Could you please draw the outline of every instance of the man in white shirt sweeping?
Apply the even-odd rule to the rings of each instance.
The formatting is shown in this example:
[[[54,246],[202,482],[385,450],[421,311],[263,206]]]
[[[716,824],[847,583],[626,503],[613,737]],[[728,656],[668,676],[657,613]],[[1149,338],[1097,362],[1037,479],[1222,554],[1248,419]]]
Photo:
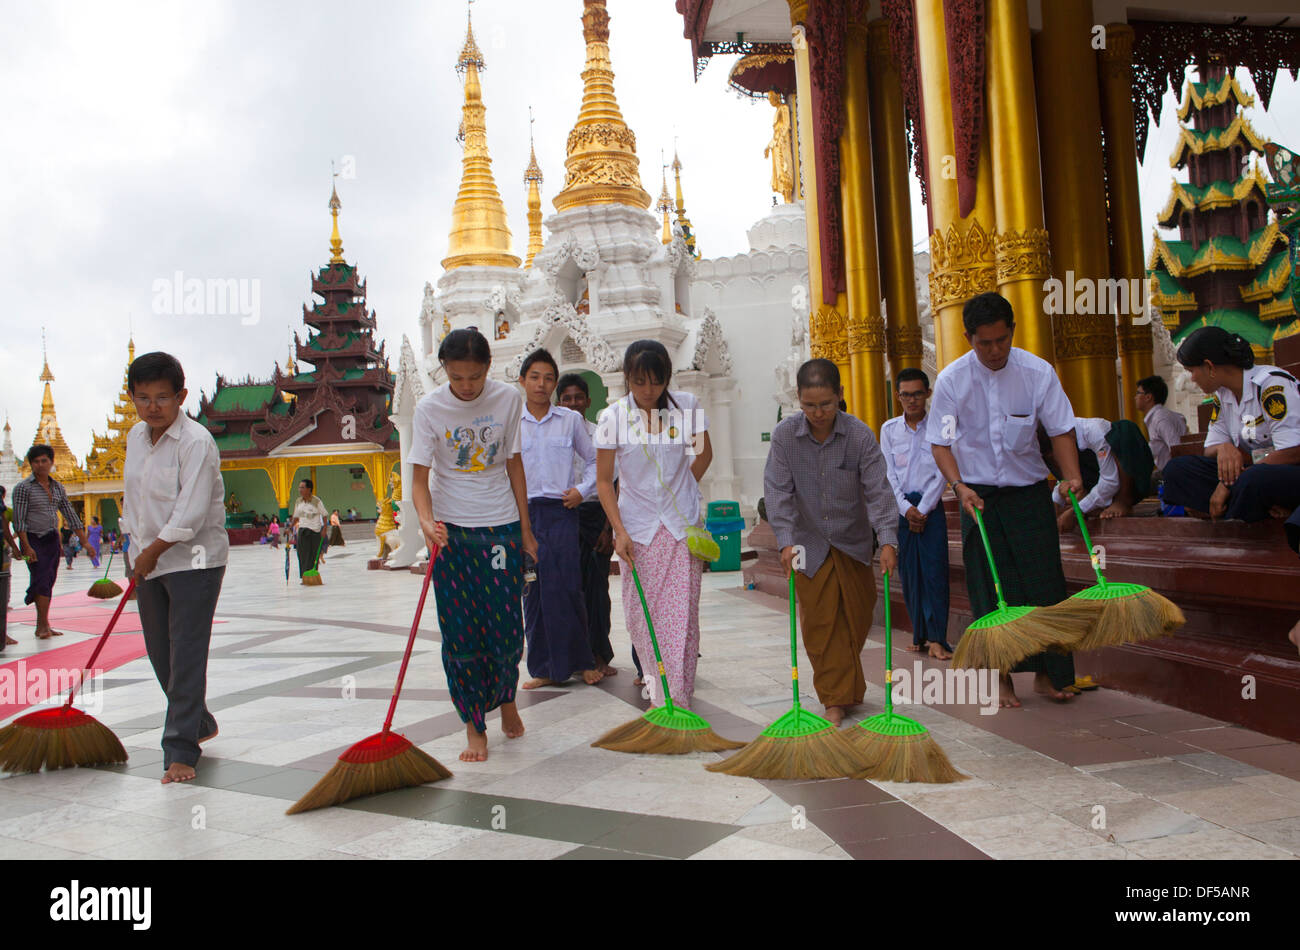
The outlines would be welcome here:
[[[180,411],[187,395],[181,364],[169,353],[151,352],[134,359],[128,371],[128,388],[141,419],[129,432],[124,470],[125,504],[119,527],[131,535],[139,615],[148,655],[168,701],[162,741],[164,784],[193,780],[202,742],[217,735],[217,722],[206,706],[206,670],[213,618],[227,563],[228,544],[219,451],[208,429]]]
[[[985,551],[973,516],[980,509],[1008,604],[1047,606],[1065,599],[1067,593],[1060,555],[1059,534],[1047,479],[1049,471],[1038,446],[1037,429],[1041,419],[1068,487],[1080,495],[1083,484],[1073,429],[1075,413],[1050,363],[1012,345],[1015,323],[1010,302],[992,290],[973,297],[963,307],[963,324],[971,350],[945,367],[936,381],[926,432],[937,463],[962,506],[963,557],[972,612],[977,619],[995,609],[997,601]],[[1075,681],[1073,656],[1047,651],[1025,659],[1014,670],[1001,672],[1000,703],[1006,707],[1020,706],[1009,673],[1034,671],[1034,690],[1060,702],[1072,698],[1064,689]]]

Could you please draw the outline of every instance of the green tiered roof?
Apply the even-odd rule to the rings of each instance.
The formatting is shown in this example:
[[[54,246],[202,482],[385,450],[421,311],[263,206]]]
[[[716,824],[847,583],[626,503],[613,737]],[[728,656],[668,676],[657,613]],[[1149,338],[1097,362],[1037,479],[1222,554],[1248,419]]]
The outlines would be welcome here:
[[[264,385],[237,385],[221,387],[215,394],[211,402],[213,410],[221,412],[230,412],[234,411],[253,412],[264,409],[275,396],[275,385],[266,384]]]
[[[1273,329],[1260,324],[1257,314],[1236,310],[1214,310],[1189,322],[1172,335],[1173,343],[1178,344],[1193,330],[1203,326],[1217,326],[1230,332],[1238,334],[1250,344],[1263,348],[1270,348],[1273,344]]]

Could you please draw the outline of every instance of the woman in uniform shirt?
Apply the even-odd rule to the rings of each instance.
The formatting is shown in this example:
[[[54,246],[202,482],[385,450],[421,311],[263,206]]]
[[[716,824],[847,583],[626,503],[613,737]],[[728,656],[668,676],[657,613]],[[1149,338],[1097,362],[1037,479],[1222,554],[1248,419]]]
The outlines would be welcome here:
[[[1202,390],[1214,396],[1214,408],[1202,455],[1173,457],[1165,470],[1164,501],[1212,516],[1252,522],[1275,516],[1286,518],[1300,503],[1300,391],[1293,376],[1273,365],[1255,365],[1253,350],[1243,338],[1212,325],[1195,330],[1181,345],[1176,356]]]

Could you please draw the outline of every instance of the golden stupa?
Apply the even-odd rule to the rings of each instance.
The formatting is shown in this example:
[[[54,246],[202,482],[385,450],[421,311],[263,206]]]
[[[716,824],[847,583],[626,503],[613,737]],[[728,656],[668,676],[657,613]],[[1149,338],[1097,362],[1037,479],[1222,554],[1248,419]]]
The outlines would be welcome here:
[[[79,480],[84,476],[81,468],[60,430],[50,384],[56,380],[49,367],[43,344],[43,369],[39,378],[44,384],[40,419],[32,444],[48,444],[54,449],[54,464],[51,474],[61,482]],[[20,469],[21,477],[26,478],[32,473],[24,454]]]
[[[529,242],[524,266],[530,268],[536,255],[543,248],[541,202],[540,187],[543,181],[543,176],[536,157],[532,139],[531,120],[530,115],[530,160],[525,172],[524,180],[528,187],[527,216],[529,227]]]
[[[578,118],[568,138],[565,185],[553,202],[558,212],[575,207],[603,204],[622,204],[648,210],[653,198],[642,188],[634,134],[623,120],[615,95],[609,48],[609,17],[604,0],[584,0],[583,31],[586,44],[586,60],[582,75],[584,84],[583,97]]]
[[[128,389],[128,373],[135,351],[133,339],[128,339],[128,361],[124,373],[122,388],[118,396],[111,415],[107,419],[108,434],[103,436],[92,433],[92,447],[85,460],[85,478],[90,482],[105,480],[119,480],[123,478],[127,435],[140,418]]]
[[[512,252],[512,240],[505,209],[493,178],[486,134],[485,113],[479,74],[486,64],[474,38],[470,22],[464,46],[457,64],[457,71],[463,74],[465,97],[461,130],[463,137],[463,168],[461,184],[454,207],[448,254],[441,263],[444,269],[476,265],[519,267],[521,262]]]

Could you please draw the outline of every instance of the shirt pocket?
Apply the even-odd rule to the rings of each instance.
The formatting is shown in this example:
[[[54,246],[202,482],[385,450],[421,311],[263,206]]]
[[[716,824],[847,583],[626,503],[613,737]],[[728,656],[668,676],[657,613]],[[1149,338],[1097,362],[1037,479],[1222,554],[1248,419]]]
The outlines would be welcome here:
[[[165,466],[158,469],[156,476],[151,482],[148,489],[148,493],[151,499],[163,502],[174,502],[179,494],[179,466]]]
[[[906,469],[910,458],[910,452],[896,452],[894,455],[894,462],[897,469]]]
[[[1008,415],[1006,419],[1005,436],[1006,447],[1009,451],[1017,453],[1027,451],[1031,446],[1036,444],[1037,434],[1037,419],[1034,415],[1022,416]]]

